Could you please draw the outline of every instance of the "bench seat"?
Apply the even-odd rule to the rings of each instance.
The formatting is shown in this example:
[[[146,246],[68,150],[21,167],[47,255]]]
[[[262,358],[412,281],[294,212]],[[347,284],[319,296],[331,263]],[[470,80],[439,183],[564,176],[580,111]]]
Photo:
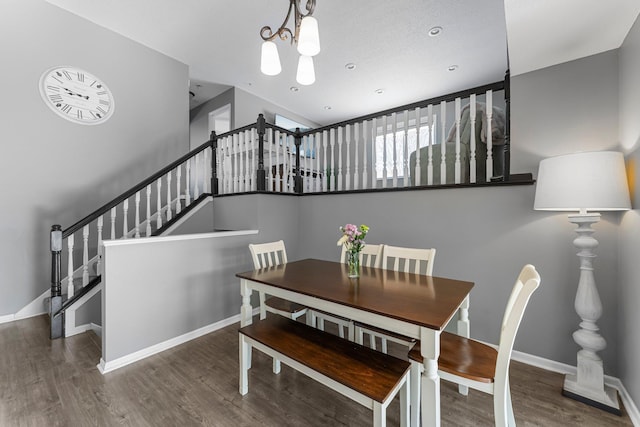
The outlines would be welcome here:
[[[272,357],[277,357],[283,363],[373,410],[374,414],[374,426],[381,427],[386,425],[386,408],[399,391],[401,402],[401,425],[406,426],[408,422],[409,407],[408,402],[409,362],[373,350],[298,322],[278,316],[268,316],[267,318],[239,329],[240,353],[240,394],[245,395],[248,391],[248,366],[249,355],[253,347]]]

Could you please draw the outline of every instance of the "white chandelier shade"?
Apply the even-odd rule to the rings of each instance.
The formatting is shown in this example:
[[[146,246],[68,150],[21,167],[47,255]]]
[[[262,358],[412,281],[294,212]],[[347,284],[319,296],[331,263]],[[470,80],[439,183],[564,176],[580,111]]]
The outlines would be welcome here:
[[[311,16],[307,16],[302,19],[299,32],[299,37],[297,43],[297,50],[301,55],[310,56],[316,56],[320,51],[320,43],[317,20]]]
[[[315,81],[315,73],[313,61],[313,58],[310,56],[301,55],[299,59],[298,64],[296,79],[297,82],[302,85],[312,85]]]
[[[277,48],[276,44],[271,41],[266,41],[262,43],[261,54],[261,72],[266,75],[272,76],[277,75],[281,72],[282,69]]]

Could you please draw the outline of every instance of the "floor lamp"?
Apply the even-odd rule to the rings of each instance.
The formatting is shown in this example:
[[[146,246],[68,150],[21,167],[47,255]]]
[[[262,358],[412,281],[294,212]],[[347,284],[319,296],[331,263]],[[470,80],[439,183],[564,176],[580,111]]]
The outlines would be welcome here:
[[[595,282],[592,261],[596,256],[593,251],[599,243],[592,235],[594,231],[590,226],[600,220],[600,214],[592,211],[612,211],[627,210],[631,208],[623,155],[617,152],[587,152],[560,156],[540,161],[534,207],[537,210],[564,211],[575,211],[579,213],[568,215],[569,221],[577,225],[576,231],[578,236],[573,242],[577,249],[580,262],[580,273],[575,303],[575,309],[582,321],[578,330],[573,333],[573,339],[582,348],[577,355],[577,375],[566,375],[563,387],[563,395],[619,415],[620,409],[616,390],[604,384],[604,372],[602,359],[596,353],[606,348],[606,341],[598,332],[599,328],[596,324],[602,313],[602,306]]]

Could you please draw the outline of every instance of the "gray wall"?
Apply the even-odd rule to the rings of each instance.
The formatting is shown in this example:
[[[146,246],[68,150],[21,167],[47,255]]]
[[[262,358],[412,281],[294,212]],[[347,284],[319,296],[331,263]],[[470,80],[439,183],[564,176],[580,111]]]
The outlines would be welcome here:
[[[181,155],[188,151],[188,69],[185,65],[41,0],[5,0],[0,5],[0,49],[3,65],[0,69],[4,101],[1,114],[0,177],[3,186],[0,214],[0,293],[0,316],[15,313],[50,286],[50,259],[48,235],[52,224],[59,223],[67,227]],[[58,117],[40,99],[38,84],[41,74],[54,65],[74,65],[95,74],[106,82],[115,97],[115,113],[107,123],[94,126],[77,125]]]
[[[634,402],[640,402],[640,337],[638,326],[640,322],[640,312],[638,305],[640,298],[640,233],[640,87],[640,20],[637,20],[631,30],[619,51],[620,71],[620,142],[627,155],[627,164],[631,187],[633,211],[624,214],[619,232],[620,246],[620,301],[618,313],[619,318],[620,362],[620,376]]]
[[[319,127],[319,125],[307,119],[276,104],[270,102],[238,88],[235,88],[234,123],[236,128],[255,123],[259,114],[263,114],[268,123],[275,123],[275,114],[279,114],[310,127]]]

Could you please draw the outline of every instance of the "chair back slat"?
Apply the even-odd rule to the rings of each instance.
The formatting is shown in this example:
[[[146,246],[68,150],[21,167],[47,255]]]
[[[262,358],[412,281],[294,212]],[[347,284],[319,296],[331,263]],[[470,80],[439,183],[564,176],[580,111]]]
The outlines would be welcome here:
[[[283,240],[260,244],[249,244],[249,248],[251,253],[255,269],[278,266],[278,265],[287,263],[286,249]]]
[[[363,248],[359,255],[360,261],[360,265],[362,266],[378,268],[381,266],[382,260],[383,245],[370,244],[366,244]],[[344,245],[342,245],[340,263],[346,263],[346,249]]]
[[[382,259],[382,268],[409,273],[433,275],[433,264],[436,252],[436,248],[426,249],[408,248],[384,245]],[[391,269],[389,266],[390,261],[392,261]]]

